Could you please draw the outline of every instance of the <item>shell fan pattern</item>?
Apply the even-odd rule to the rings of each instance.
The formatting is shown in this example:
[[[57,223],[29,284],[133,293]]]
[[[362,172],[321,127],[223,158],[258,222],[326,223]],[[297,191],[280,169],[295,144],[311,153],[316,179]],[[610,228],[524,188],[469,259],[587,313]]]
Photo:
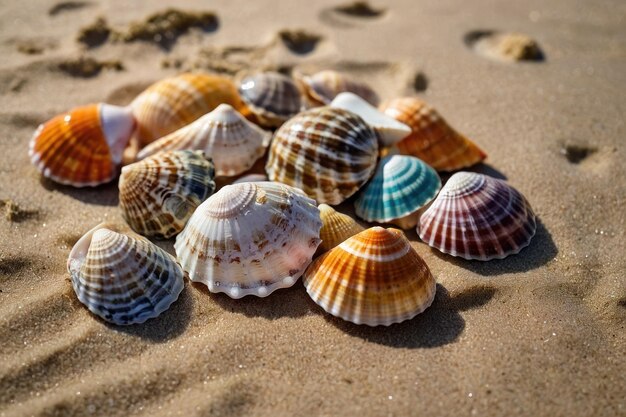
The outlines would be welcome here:
[[[416,212],[428,203],[434,198],[441,187],[441,181],[435,170],[417,158],[403,155],[391,155],[382,159],[373,178],[360,193],[354,204],[357,216],[369,222],[393,223],[404,229],[414,227],[417,223]]]
[[[193,212],[215,190],[213,162],[205,157],[201,151],[186,151],[163,152],[122,168],[119,184],[120,206],[123,215],[133,230],[145,236],[152,236],[160,238],[168,238],[180,232]]]
[[[181,234],[177,237],[175,247],[178,258],[191,280],[206,284],[211,292],[223,292],[233,298],[240,298],[247,295],[267,296],[277,289],[292,286],[308,266],[320,242],[319,234],[322,223],[315,202],[304,195],[301,191],[289,186],[270,182],[233,184],[224,187],[197,208]]]
[[[248,113],[238,93],[236,86],[230,79],[219,76],[197,73],[186,73],[180,75],[163,79],[153,84],[135,98],[130,106],[137,121],[138,127],[136,135],[140,146],[144,146],[180,128],[189,124],[205,114],[211,111],[221,104],[228,104],[240,112]]]
[[[202,151],[214,161],[216,176],[232,176],[240,174],[251,168],[257,159],[263,156],[271,138],[271,134],[261,129],[247,120],[229,104],[221,104],[213,111],[201,117],[192,123],[173,132],[147,146],[139,152],[138,158],[144,158],[162,151],[189,149]]]
[[[351,217],[337,211],[327,204],[320,204],[318,207],[320,211],[320,216],[323,224],[319,234],[322,241],[320,245],[321,250],[326,251],[331,249],[345,241],[347,239],[364,230],[364,228],[360,225]]]
[[[523,195],[504,181],[480,174],[459,171],[450,178],[433,203],[421,216],[418,231],[421,239],[430,246],[448,254],[471,260],[481,260],[502,259],[509,255],[517,253],[529,244],[536,231],[536,220],[534,212]]]
[[[266,169],[269,179],[299,188],[319,203],[336,205],[350,197],[371,177],[375,170],[378,152],[378,141],[375,133],[359,116],[343,109],[328,107],[321,107],[305,111],[292,118],[276,131],[270,149]]]
[[[184,273],[173,257],[155,245],[143,238],[116,232],[106,225],[100,225],[91,230],[78,241],[69,255],[68,268],[73,288],[79,300],[94,314],[109,322],[119,325],[142,323],[151,318],[156,317],[169,308],[172,303],[176,301],[184,286]]]
[[[432,304],[436,290],[436,283],[428,267],[415,251],[402,232],[398,230],[373,227],[355,235],[316,260],[307,270],[303,279],[307,292],[316,303],[329,313],[352,323],[373,326],[381,325],[385,326],[411,319],[422,312]]]
[[[135,126],[135,121],[129,109],[101,103],[75,108],[66,113],[59,115],[39,126],[29,144],[29,153],[31,161],[44,176],[59,183],[77,187],[96,186],[110,181],[117,176],[123,153]]]
[[[453,129],[439,114],[436,110],[418,98],[409,97],[388,100],[381,104],[380,110],[410,127],[412,131],[410,135],[406,137],[395,145],[402,154],[416,156],[439,171],[453,171],[474,165],[484,160],[488,155],[473,142]]]
[[[251,112],[256,118],[261,126],[271,128],[278,127],[291,117],[298,113],[301,108],[301,97],[299,89],[292,79],[279,73],[271,72],[266,72],[249,76],[243,79],[239,88],[239,93]]]

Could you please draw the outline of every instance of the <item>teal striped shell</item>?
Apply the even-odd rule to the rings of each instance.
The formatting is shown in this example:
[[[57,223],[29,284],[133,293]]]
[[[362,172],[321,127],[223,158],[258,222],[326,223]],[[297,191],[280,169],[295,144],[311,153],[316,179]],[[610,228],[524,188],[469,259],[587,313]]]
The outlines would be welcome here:
[[[431,201],[441,188],[441,181],[435,170],[418,158],[410,156],[398,155],[391,155],[381,159],[374,176],[361,192],[354,204],[357,216],[367,221],[387,222],[404,217],[416,211]]]

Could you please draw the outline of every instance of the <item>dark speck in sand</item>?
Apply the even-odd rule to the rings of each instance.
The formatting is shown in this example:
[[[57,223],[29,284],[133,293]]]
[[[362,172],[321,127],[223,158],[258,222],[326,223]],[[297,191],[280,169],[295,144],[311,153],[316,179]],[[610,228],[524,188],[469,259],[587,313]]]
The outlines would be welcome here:
[[[188,12],[175,9],[167,9],[167,10],[153,14],[143,21],[132,23],[126,31],[114,34],[116,38],[125,42],[130,42],[139,40],[144,41],[153,42],[164,48],[169,48],[175,43],[178,37],[186,33],[192,28],[197,28],[207,32],[215,31],[218,28],[219,22],[217,15],[211,12]]]
[[[568,161],[573,164],[578,164],[597,151],[597,148],[580,145],[562,145],[560,152]]]
[[[74,77],[84,78],[88,78],[96,76],[104,69],[119,71],[125,70],[123,65],[119,60],[100,61],[87,57],[81,57],[77,59],[63,61],[59,65],[60,70]]]
[[[106,21],[103,17],[98,17],[95,22],[85,27],[81,28],[77,36],[77,41],[85,45],[90,48],[101,45],[107,41],[112,32]]]
[[[339,13],[356,17],[360,17],[371,18],[380,16],[386,11],[383,9],[376,9],[372,7],[366,2],[361,1],[357,1],[357,2],[335,7],[334,10]]]

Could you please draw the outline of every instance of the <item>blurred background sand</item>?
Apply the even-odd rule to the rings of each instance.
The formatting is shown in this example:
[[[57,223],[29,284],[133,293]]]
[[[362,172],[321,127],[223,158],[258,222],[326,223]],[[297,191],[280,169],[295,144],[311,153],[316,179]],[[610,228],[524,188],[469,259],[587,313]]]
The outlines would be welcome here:
[[[523,1],[400,0],[374,3],[369,17],[343,13],[340,1],[219,1],[135,2],[94,0],[66,1],[0,1],[0,196],[8,215],[0,220],[0,416],[45,415],[355,415],[366,416],[395,415],[626,415],[626,305],[625,216],[626,6],[625,1]],[[77,302],[64,267],[70,247],[84,232],[103,220],[119,219],[116,183],[80,191],[43,180],[28,161],[28,141],[38,124],[71,107],[101,101],[124,105],[151,82],[186,69],[205,69],[237,77],[261,69],[313,71],[333,67],[371,84],[383,98],[415,93],[436,107],[451,124],[483,147],[490,158],[475,170],[506,179],[528,197],[540,219],[537,236],[518,256],[486,263],[461,261],[432,251],[411,232],[407,234],[440,283],[433,307],[413,320],[384,329],[358,327],[326,315],[308,297],[301,283],[263,299],[232,300],[222,294],[214,295],[201,286],[187,284],[180,300],[165,314],[142,325],[119,329],[102,323]],[[213,12],[218,20],[203,29],[194,29],[174,40],[124,42],[90,36],[90,46],[76,40],[81,30],[101,17],[112,30],[120,32],[169,6],[193,12]],[[537,63],[501,63],[477,55],[462,40],[474,30],[521,31],[537,40],[547,59]],[[159,244],[171,251],[171,241]]]

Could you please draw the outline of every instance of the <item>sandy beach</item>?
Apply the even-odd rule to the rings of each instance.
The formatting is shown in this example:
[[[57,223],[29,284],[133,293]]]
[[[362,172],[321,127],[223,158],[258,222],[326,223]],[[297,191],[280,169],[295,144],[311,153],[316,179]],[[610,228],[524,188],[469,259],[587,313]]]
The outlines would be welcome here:
[[[464,416],[626,416],[626,141],[626,3],[622,1],[521,1],[402,0],[372,2],[369,13],[357,13],[340,1],[189,1],[167,2],[0,0],[0,199],[0,347],[0,416],[280,416],[284,415],[315,416]],[[415,94],[437,108],[450,124],[484,148],[489,159],[471,170],[507,180],[528,198],[539,219],[538,230],[529,247],[509,258],[486,262],[466,261],[439,253],[422,243],[413,229],[407,235],[438,281],[434,305],[411,321],[381,329],[354,325],[326,314],[308,296],[301,282],[266,297],[234,300],[187,281],[180,299],[164,314],[139,326],[117,327],[97,319],[75,298],[65,266],[70,248],[88,230],[102,221],[120,221],[117,182],[81,190],[44,180],[29,161],[28,142],[39,124],[71,107],[98,102],[125,105],[153,81],[188,70],[215,72],[237,79],[258,70],[313,71],[334,68],[370,84],[383,99]],[[536,40],[544,55],[544,61],[508,63],[482,57],[463,40],[474,31],[521,32]],[[122,39],[132,25],[170,7],[214,16],[209,24],[160,41]],[[101,18],[112,33],[85,30]],[[173,239],[155,243],[173,254]],[[354,214],[351,201],[340,206],[343,212]]]

